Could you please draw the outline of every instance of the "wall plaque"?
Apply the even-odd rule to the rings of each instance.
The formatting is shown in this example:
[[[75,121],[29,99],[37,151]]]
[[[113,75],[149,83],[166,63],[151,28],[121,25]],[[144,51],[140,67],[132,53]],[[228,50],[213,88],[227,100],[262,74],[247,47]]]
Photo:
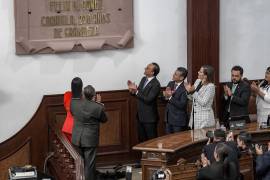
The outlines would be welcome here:
[[[54,53],[72,51],[86,51],[106,49],[116,49],[133,47],[133,0],[14,0],[15,18],[15,26],[16,54]]]

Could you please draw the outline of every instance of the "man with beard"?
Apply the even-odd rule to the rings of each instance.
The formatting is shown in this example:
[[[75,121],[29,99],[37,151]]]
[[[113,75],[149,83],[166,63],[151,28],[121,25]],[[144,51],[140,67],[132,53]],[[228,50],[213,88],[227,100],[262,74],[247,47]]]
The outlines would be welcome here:
[[[225,107],[223,113],[223,119],[225,122],[225,124],[228,128],[229,119],[232,117],[243,116],[247,123],[249,123],[250,122],[248,109],[249,99],[251,94],[251,90],[250,85],[246,82],[242,80],[243,72],[243,68],[240,66],[234,66],[231,70],[231,82],[227,83],[224,87],[224,91]]]

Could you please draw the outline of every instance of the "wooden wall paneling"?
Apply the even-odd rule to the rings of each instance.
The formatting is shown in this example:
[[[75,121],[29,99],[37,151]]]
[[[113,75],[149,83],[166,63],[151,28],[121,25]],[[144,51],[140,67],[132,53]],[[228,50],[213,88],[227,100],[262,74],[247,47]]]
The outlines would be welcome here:
[[[37,166],[38,169],[42,170],[45,157],[46,157],[48,146],[48,125],[45,117],[46,113],[45,107],[46,101],[44,98],[33,116],[25,126],[19,131],[11,137],[5,141],[1,143],[0,144],[0,159],[7,156],[11,152],[12,152],[20,147],[22,142],[25,142],[29,137],[31,140],[31,144],[30,148],[31,156],[31,161],[29,162],[33,165]],[[18,164],[20,161],[20,159],[18,159]]]
[[[23,166],[27,164],[31,164],[31,138],[27,138],[26,141],[22,142],[23,143],[19,145],[18,148],[13,150],[8,154],[4,157],[1,157],[0,162],[0,179],[8,179],[8,169],[12,166]]]
[[[105,107],[106,112],[108,116],[108,122],[105,123],[101,125],[100,134],[101,134],[100,138],[99,153],[97,154],[103,155],[115,153],[127,153],[129,152],[130,140],[129,128],[128,111],[128,99],[116,99],[113,101],[104,101]]]

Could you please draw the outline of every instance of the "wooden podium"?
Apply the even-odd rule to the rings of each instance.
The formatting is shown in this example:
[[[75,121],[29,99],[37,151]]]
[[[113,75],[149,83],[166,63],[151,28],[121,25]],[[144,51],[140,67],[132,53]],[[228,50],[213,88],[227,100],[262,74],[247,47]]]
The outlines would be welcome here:
[[[142,152],[141,164],[142,166],[142,179],[147,180],[151,179],[153,171],[157,169],[162,167],[166,168],[166,167],[171,165],[176,164],[178,159],[183,158],[190,162],[195,162],[199,157],[202,151],[203,146],[207,143],[206,131],[211,130],[210,128],[207,129],[200,129],[181,132],[168,135],[157,138],[144,142],[133,147],[133,150],[137,150]],[[259,129],[257,123],[251,123],[247,125],[245,131],[251,132],[253,143],[267,143],[270,139],[270,129]],[[234,134],[237,135],[240,131],[235,131]]]

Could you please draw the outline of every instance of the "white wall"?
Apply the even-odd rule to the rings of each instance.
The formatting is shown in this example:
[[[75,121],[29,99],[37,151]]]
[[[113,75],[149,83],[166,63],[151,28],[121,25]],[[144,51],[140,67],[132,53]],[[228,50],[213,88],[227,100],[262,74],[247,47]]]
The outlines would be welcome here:
[[[91,84],[95,86],[98,91],[122,89],[126,89],[126,81],[130,79],[138,82],[142,76],[146,65],[153,61],[158,62],[161,67],[159,78],[163,87],[170,80],[172,72],[179,66],[187,67],[186,58],[186,0],[170,0],[169,2],[162,0],[134,0],[135,48],[126,50],[115,50],[85,53],[73,53],[46,55],[16,56],[15,51],[13,4],[13,0],[0,0],[0,20],[1,24],[0,39],[0,127],[0,143],[13,135],[21,129],[30,119],[38,107],[44,94],[57,94],[62,93],[70,88],[70,81],[75,76],[80,76],[83,80],[84,84]]]
[[[270,33],[270,0],[221,0],[220,3],[220,81],[222,82],[230,80],[230,71],[232,66],[238,64],[244,68],[244,76],[250,79],[264,78],[264,74],[267,66],[270,66]]]

